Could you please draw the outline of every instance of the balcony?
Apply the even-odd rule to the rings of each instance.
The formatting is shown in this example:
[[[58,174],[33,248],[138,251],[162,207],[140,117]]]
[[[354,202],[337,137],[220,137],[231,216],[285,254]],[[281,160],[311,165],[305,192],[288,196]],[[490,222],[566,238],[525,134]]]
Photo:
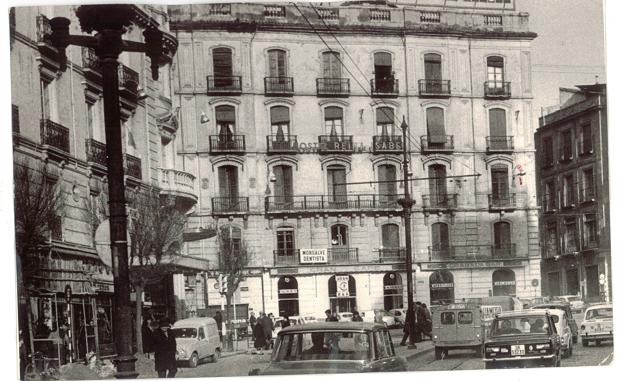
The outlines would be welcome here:
[[[123,64],[119,64],[118,69],[119,91],[119,96],[127,98],[133,101],[137,101],[138,90],[139,82],[139,74],[135,71]]]
[[[379,257],[379,263],[390,262],[398,262],[405,261],[406,253],[406,247],[386,247],[378,249]]]
[[[398,97],[399,93],[399,85],[397,79],[391,79],[383,80],[371,79],[371,93],[372,97],[376,97],[391,98]]]
[[[484,84],[484,94],[485,98],[490,99],[507,99],[511,97],[511,82],[493,81],[486,81]]]
[[[454,150],[454,142],[453,135],[433,135],[429,136],[425,135],[421,137],[421,150],[423,154],[440,153],[452,153]]]
[[[15,135],[20,133],[20,124],[19,111],[19,107],[15,105],[12,105],[12,131]]]
[[[490,212],[503,212],[512,211],[516,209],[517,205],[516,194],[514,193],[506,193],[502,194],[488,194],[488,203]]]
[[[195,176],[189,173],[183,171],[172,169],[161,169],[161,180],[162,194],[170,196],[179,197],[188,201],[188,204],[194,205],[198,200],[198,196],[194,189]]]
[[[59,61],[58,52],[51,42],[50,36],[52,32],[50,21],[45,15],[37,15],[36,18],[36,40],[37,46],[42,55],[54,61]]]
[[[207,76],[207,93],[210,95],[238,95],[242,93],[242,76]]]
[[[358,248],[341,247],[332,247],[327,249],[328,259],[329,264],[338,264],[359,263],[358,252]]]
[[[292,96],[294,93],[294,81],[292,77],[265,77],[264,80],[265,95],[270,96]]]
[[[318,143],[319,143],[318,150],[318,154],[353,154],[353,137],[349,135],[339,135],[335,136],[329,135],[320,135]]]
[[[384,136],[373,136],[373,144],[372,148],[374,154],[403,154],[403,143],[402,136]]]
[[[48,119],[41,119],[40,124],[41,144],[48,146],[61,151],[66,154],[70,153],[69,129]]]
[[[321,211],[332,211],[337,212],[349,210],[349,211],[368,210],[390,210],[397,211],[401,208],[397,201],[400,195],[371,195],[320,195],[278,196],[269,196],[265,198],[265,209],[267,213],[293,213]]]
[[[422,195],[422,208],[426,211],[435,211],[452,210],[457,208],[458,204],[457,200],[459,195],[455,194],[431,194],[429,195]]]
[[[298,144],[296,135],[268,135],[267,138],[267,154],[294,154],[298,153]]]
[[[359,263],[358,252],[358,248],[338,247],[327,248],[327,264],[342,264]],[[296,249],[279,249],[277,250],[273,250],[273,258],[275,266],[280,266],[284,267],[289,266],[307,266],[316,265],[313,263],[300,263],[300,250]]]
[[[86,151],[87,159],[88,163],[97,165],[106,169],[107,165],[107,155],[106,144],[105,144],[93,139],[87,139],[85,143],[86,145]]]
[[[249,211],[249,197],[212,197],[212,214],[223,214],[246,213]]]
[[[501,245],[462,245],[458,246],[444,245],[438,245],[428,246],[429,259],[431,262],[454,261],[466,261],[523,258],[523,256],[518,254],[516,248],[516,244],[503,244]]]
[[[126,175],[134,179],[138,180],[142,180],[142,174],[141,159],[137,157],[133,156],[129,154],[125,154]]]
[[[299,257],[299,250],[291,249],[279,249],[277,250],[273,250],[273,260],[275,266],[296,266],[300,264]]]
[[[513,153],[514,149],[513,136],[486,136],[487,148],[487,153]]]
[[[90,48],[82,48],[82,64],[85,77],[93,81],[99,82],[102,78],[102,70],[99,59],[95,53],[94,49]]]
[[[555,213],[557,210],[557,196],[547,194],[543,196],[543,212],[546,213]]]
[[[596,200],[596,192],[595,187],[590,187],[586,188],[581,188],[580,191],[580,202],[582,203],[586,203],[595,202]]]
[[[209,150],[211,154],[223,154],[232,153],[241,154],[245,152],[245,135],[211,135],[209,138]]]
[[[348,97],[350,94],[350,79],[346,78],[317,78],[316,81],[317,92],[317,96],[328,97]]]
[[[451,94],[450,80],[427,80],[423,79],[418,81],[419,87],[419,97],[436,98],[440,98],[449,97]]]

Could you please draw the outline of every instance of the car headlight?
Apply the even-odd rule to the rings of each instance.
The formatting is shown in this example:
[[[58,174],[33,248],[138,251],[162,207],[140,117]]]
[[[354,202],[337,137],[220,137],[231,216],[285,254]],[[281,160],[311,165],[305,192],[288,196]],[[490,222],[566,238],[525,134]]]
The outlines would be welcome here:
[[[581,330],[583,330],[583,332],[586,328],[587,327],[583,324],[582,326],[581,324]]]
[[[537,344],[535,348],[538,350],[541,349],[550,349],[550,344],[548,343],[544,343],[546,344]]]
[[[496,353],[500,352],[500,348],[498,347],[486,347],[486,352],[492,352]]]

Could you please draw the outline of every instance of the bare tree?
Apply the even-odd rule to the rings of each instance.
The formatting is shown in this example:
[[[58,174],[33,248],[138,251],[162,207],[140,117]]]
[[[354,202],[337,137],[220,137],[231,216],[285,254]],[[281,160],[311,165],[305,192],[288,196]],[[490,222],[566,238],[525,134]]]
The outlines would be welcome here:
[[[230,309],[231,301],[242,280],[244,279],[243,273],[249,263],[251,255],[245,243],[241,238],[240,229],[229,226],[224,226],[219,229],[219,270],[223,275],[227,277],[227,288],[225,293],[226,301],[226,321],[228,325],[230,321]]]

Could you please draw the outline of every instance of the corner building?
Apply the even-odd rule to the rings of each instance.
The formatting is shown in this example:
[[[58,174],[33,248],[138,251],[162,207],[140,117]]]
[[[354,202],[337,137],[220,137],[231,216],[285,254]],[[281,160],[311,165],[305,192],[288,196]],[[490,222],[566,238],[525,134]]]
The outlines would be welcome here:
[[[426,1],[413,3],[350,2],[335,4],[223,4],[170,6],[170,24],[178,39],[175,98],[180,108],[180,128],[176,154],[196,177],[199,198],[190,223],[192,229],[212,224],[229,227],[254,253],[236,298],[237,316],[244,316],[248,310],[319,316],[327,308],[343,311],[406,307],[404,223],[398,199],[403,197],[402,170],[402,116],[410,126],[408,149],[413,177],[412,196],[416,202],[412,214],[415,299],[433,305],[467,298],[494,295],[540,296],[532,111],[530,44],[536,35],[528,30],[528,15],[518,12],[512,2]],[[188,253],[208,259],[217,273],[218,247],[214,240],[188,244]],[[219,308],[220,298],[212,275],[204,292],[210,308]]]

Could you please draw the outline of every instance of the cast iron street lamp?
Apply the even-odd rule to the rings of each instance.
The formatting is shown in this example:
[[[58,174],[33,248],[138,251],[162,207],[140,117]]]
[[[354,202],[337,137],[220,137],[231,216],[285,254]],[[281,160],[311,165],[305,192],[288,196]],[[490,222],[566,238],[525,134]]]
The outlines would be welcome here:
[[[112,266],[114,281],[114,317],[113,332],[117,355],[115,361],[117,368],[117,378],[137,378],[132,347],[132,326],[130,304],[130,289],[128,265],[126,208],[119,96],[118,69],[118,57],[122,51],[145,53],[150,58],[152,79],[157,81],[159,66],[169,62],[176,51],[177,43],[175,39],[159,30],[156,23],[149,19],[147,15],[134,5],[114,4],[116,5],[85,5],[78,7],[76,13],[82,30],[87,33],[95,32],[95,36],[69,35],[70,19],[57,17],[50,20],[52,31],[50,38],[53,45],[57,48],[62,67],[66,67],[66,46],[75,45],[92,48],[100,61],[102,72],[109,195],[110,229],[110,238],[112,253]],[[146,20],[149,24],[143,33],[145,43],[123,40],[122,36],[130,25],[135,23],[137,19]]]

